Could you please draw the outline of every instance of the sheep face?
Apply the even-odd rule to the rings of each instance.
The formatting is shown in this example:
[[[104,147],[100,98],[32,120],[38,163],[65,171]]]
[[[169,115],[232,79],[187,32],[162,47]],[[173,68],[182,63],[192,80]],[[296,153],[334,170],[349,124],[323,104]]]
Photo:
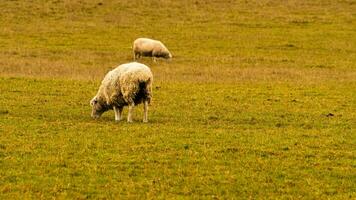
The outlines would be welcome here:
[[[94,97],[90,102],[91,107],[92,105],[92,110],[91,117],[95,119],[100,117],[104,112],[108,110],[108,107],[103,102],[99,101],[97,97]]]
[[[172,54],[170,53],[166,54],[165,54],[164,58],[167,59],[171,59],[172,58]]]
[[[162,52],[152,54],[153,57],[160,57],[165,59],[169,59],[169,61],[172,57],[172,55],[168,50],[166,51],[160,51]]]

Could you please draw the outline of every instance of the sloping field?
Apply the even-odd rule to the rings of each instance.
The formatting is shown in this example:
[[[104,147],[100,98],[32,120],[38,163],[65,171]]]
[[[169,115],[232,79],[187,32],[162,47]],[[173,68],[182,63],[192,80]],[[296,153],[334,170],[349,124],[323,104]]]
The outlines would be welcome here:
[[[119,1],[93,0],[15,1],[4,0],[0,3],[0,199],[128,199],[174,199],[178,198],[239,199],[350,199],[356,198],[356,22],[356,1],[301,0],[281,1],[224,1],[220,0],[202,1],[145,0]],[[95,94],[104,75],[117,65],[132,61],[132,41],[138,37],[151,37],[163,41],[173,54],[172,61],[160,60],[154,64],[149,57],[139,60],[152,68],[154,75],[153,101],[149,113],[149,124],[142,123],[142,105],[136,108],[134,114],[134,123],[114,123],[114,111],[106,112],[100,120],[91,119],[89,101]]]

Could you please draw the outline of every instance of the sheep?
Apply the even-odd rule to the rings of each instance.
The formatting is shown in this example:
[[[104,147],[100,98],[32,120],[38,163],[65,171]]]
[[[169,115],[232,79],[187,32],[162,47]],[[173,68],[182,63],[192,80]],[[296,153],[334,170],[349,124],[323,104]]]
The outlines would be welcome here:
[[[128,106],[127,122],[132,122],[132,114],[134,106],[143,102],[144,108],[144,113],[143,122],[148,122],[148,103],[149,105],[152,97],[152,88],[153,76],[149,67],[143,64],[136,62],[132,62],[130,63],[122,64],[106,74],[96,95],[90,102],[92,109],[91,116],[95,119],[100,117],[107,110],[113,109],[115,113],[115,121],[120,121],[122,117],[123,106]]]
[[[133,50],[134,60],[141,57],[141,56],[145,56],[152,57],[154,62],[156,62],[156,58],[162,57],[166,59],[171,59],[172,55],[162,42],[156,40],[145,38],[137,38],[133,43]]]

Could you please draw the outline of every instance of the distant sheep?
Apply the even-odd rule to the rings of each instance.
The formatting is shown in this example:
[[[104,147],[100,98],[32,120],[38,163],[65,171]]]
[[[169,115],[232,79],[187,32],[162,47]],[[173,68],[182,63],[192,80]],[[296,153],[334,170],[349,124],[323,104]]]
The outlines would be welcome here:
[[[133,45],[134,61],[142,56],[152,57],[155,62],[157,58],[161,57],[167,59],[171,59],[172,55],[162,42],[156,40],[145,38],[139,38],[134,41]]]
[[[123,64],[114,69],[106,74],[96,95],[90,102],[92,108],[92,112],[91,116],[94,118],[99,118],[104,112],[108,110],[113,109],[115,113],[115,120],[119,122],[122,118],[122,112],[124,106],[128,106],[129,110],[128,111],[127,121],[132,123],[132,114],[134,106],[138,104],[143,103],[144,107],[144,113],[143,122],[148,122],[148,105],[150,102],[152,94],[152,88],[153,76],[151,71],[149,67],[143,64],[135,62],[131,63]]]

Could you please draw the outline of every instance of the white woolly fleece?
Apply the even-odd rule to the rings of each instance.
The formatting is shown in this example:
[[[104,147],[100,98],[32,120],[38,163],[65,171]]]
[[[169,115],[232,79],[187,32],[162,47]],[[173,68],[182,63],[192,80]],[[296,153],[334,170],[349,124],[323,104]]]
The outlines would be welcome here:
[[[145,83],[147,93],[148,93],[146,98],[151,99],[153,75],[149,67],[143,64],[136,62],[131,63],[123,64],[119,66],[111,71],[107,73],[102,82],[98,92],[96,96],[97,100],[101,101],[105,101],[106,104],[111,107],[111,106],[115,105],[120,107],[125,105],[129,105],[134,103],[135,96],[139,91],[139,83]]]

